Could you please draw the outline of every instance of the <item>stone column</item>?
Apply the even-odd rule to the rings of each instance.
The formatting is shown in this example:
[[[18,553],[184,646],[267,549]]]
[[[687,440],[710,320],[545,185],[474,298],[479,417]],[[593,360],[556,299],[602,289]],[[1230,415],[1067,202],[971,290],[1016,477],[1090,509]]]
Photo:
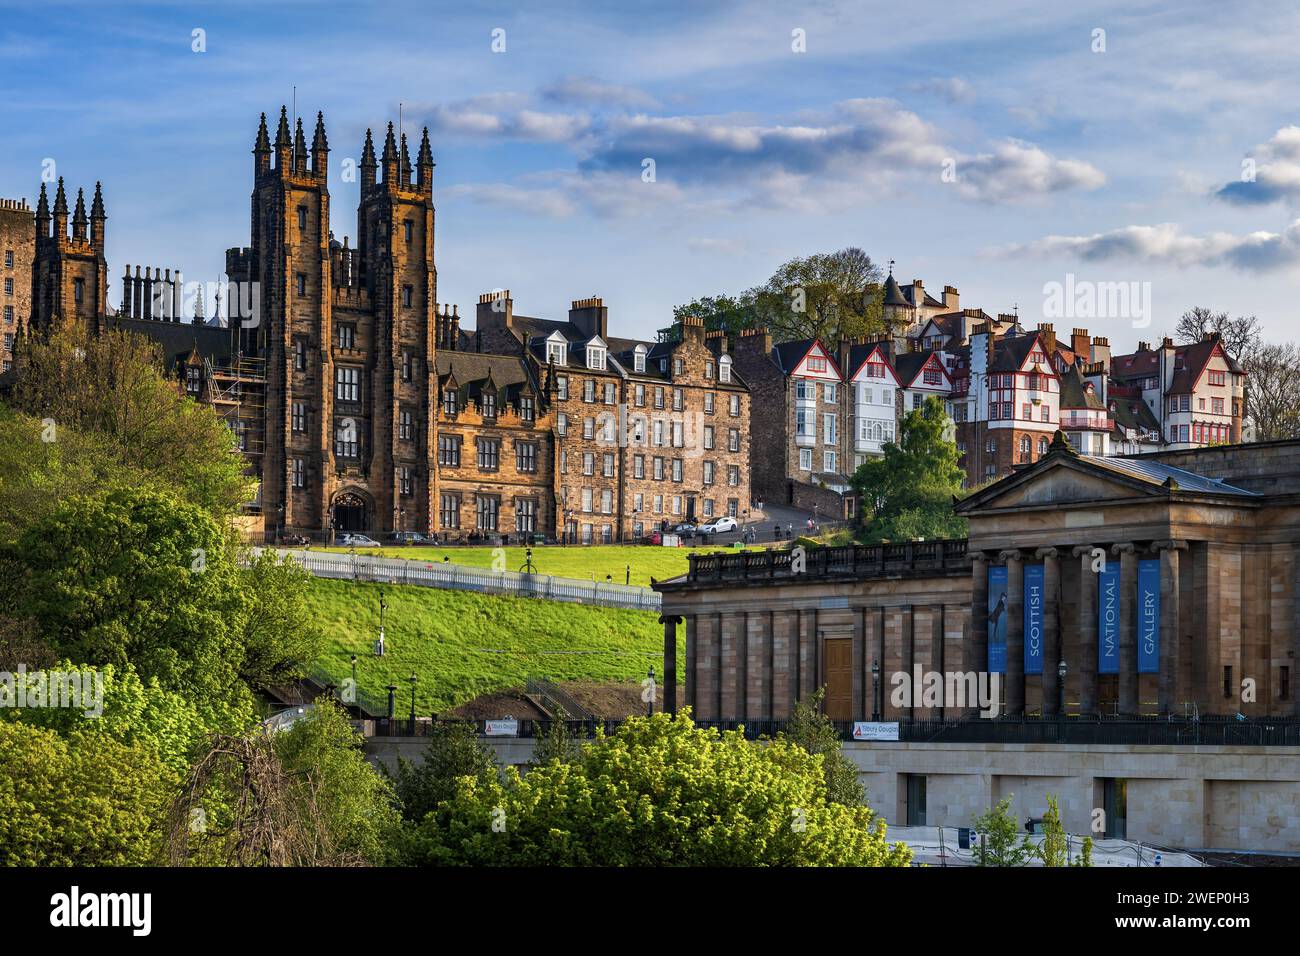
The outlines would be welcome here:
[[[1188,548],[1187,541],[1168,540],[1155,543],[1154,547],[1160,558],[1160,611],[1161,615],[1158,690],[1159,714],[1166,715],[1177,713],[1180,707],[1180,692],[1179,679],[1181,658],[1180,619],[1180,551]]]
[[[852,657],[852,711],[854,720],[866,720],[870,716],[866,704],[867,683],[870,678],[866,673],[865,622],[866,608],[854,608],[852,612],[853,616]]]
[[[696,670],[697,664],[697,649],[699,630],[699,615],[691,614],[686,619],[686,660],[685,697],[686,703],[691,709],[693,719],[698,719],[698,701],[697,697],[698,679]]]
[[[672,715],[677,714],[677,625],[683,619],[670,615],[662,615],[660,620],[664,627],[664,651],[663,674],[664,691],[663,710]]]
[[[1060,602],[1060,564],[1058,548],[1053,547],[1038,548],[1034,556],[1044,564],[1043,586],[1042,655],[1043,663],[1040,681],[1043,716],[1054,716],[1063,713],[1064,695],[1058,675],[1058,664],[1064,658],[1059,624]]]
[[[1118,678],[1119,694],[1119,711],[1122,716],[1136,716],[1139,712],[1138,689],[1138,652],[1136,635],[1137,587],[1137,558],[1135,546],[1130,542],[1113,545],[1113,552],[1121,558],[1120,579],[1119,672]]]
[[[914,644],[914,620],[913,609],[910,604],[899,608],[899,615],[901,658],[901,668],[908,676],[908,681],[913,681],[913,668],[915,655]],[[919,705],[914,693],[909,698],[910,706],[902,708],[902,716],[908,719],[914,719],[916,709]],[[913,691],[915,686],[913,682]]]
[[[1006,662],[1005,674],[1007,713],[1011,716],[1023,716],[1025,709],[1025,683],[1023,649],[1023,559],[1019,549],[1003,550],[999,556],[1006,564],[1008,571],[1007,597]]]
[[[1098,575],[1093,569],[1094,547],[1090,545],[1076,546],[1071,553],[1080,559],[1080,589],[1078,634],[1080,659],[1071,666],[1079,673],[1080,711],[1083,716],[1095,716],[1098,709],[1097,683],[1098,679]]]
[[[974,552],[969,555],[971,561],[972,587],[972,597],[968,629],[964,643],[963,670],[975,673],[985,673],[988,669],[988,560],[984,552]],[[961,717],[973,717],[978,713],[978,707],[969,706],[962,712]]]

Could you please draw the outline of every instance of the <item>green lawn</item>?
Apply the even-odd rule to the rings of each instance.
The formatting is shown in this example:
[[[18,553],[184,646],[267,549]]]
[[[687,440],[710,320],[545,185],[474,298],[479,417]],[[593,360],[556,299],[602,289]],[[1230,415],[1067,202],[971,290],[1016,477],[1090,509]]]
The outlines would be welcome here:
[[[417,712],[423,715],[453,707],[486,692],[523,685],[528,678],[605,682],[641,679],[652,664],[662,673],[663,629],[654,613],[420,587],[311,579],[307,599],[326,638],[325,648],[314,669],[338,682],[351,675],[350,655],[358,655],[358,683],[363,702],[386,702],[386,684],[398,684],[398,713],[409,713],[411,672],[417,673]],[[385,597],[386,657],[374,658],[371,647],[379,632],[379,590]],[[684,640],[679,640],[679,674],[684,670]]]
[[[632,585],[649,586],[651,577],[662,580],[686,573],[688,566],[687,556],[692,550],[711,551],[719,549],[672,548],[641,545],[553,546],[532,547],[532,559],[538,573],[588,580],[603,580],[608,573],[614,583],[626,583],[629,565]],[[357,553],[440,562],[449,557],[450,563],[482,567],[492,567],[494,547],[460,547],[386,546],[372,549],[359,549]],[[505,570],[520,571],[526,560],[524,547],[506,547]],[[347,548],[322,549],[348,553]]]

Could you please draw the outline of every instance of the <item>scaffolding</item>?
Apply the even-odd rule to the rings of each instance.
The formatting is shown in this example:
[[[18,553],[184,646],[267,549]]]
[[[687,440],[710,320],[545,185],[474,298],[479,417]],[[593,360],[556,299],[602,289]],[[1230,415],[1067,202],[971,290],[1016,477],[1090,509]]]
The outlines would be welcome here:
[[[204,359],[207,398],[234,433],[253,473],[260,475],[262,458],[265,447],[266,363],[262,358],[239,355],[225,362]]]

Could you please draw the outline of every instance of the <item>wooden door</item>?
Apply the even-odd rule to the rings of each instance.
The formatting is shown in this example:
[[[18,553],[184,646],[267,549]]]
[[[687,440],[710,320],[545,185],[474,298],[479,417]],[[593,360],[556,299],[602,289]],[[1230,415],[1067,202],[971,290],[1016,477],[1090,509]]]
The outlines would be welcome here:
[[[825,639],[823,647],[826,691],[824,711],[826,716],[833,720],[847,721],[852,720],[852,640],[848,638]]]

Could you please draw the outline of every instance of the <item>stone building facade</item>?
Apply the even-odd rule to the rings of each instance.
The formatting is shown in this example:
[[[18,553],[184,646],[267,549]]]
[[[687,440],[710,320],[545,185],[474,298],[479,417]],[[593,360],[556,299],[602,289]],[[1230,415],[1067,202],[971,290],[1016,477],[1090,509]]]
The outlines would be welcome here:
[[[8,371],[12,366],[14,345],[26,328],[32,309],[32,286],[36,234],[34,213],[24,200],[2,199],[0,205],[0,273],[3,278],[3,293],[0,300],[0,372]]]
[[[658,585],[664,596],[666,699],[678,706],[674,661],[680,627],[685,626],[686,671],[681,702],[705,720],[780,721],[799,699],[825,686],[827,715],[843,722],[899,722],[897,742],[850,747],[882,811],[903,814],[908,774],[930,777],[930,825],[968,826],[973,816],[1012,791],[1041,811],[1046,792],[1071,793],[1066,825],[1088,833],[1089,813],[1128,787],[1128,836],[1187,846],[1300,851],[1293,809],[1278,819],[1281,795],[1300,785],[1300,709],[1293,678],[1300,631],[1300,442],[1218,447],[1124,458],[1080,457],[1058,435],[1043,458],[965,499],[958,507],[971,523],[968,540],[809,551],[800,571],[789,553],[692,556],[690,574]],[[951,689],[998,674],[997,722]],[[897,694],[929,671],[941,675],[941,694]],[[1176,806],[1177,820],[1160,825],[1159,801]],[[1185,768],[1181,755],[1195,753],[1198,766]],[[959,720],[940,729],[926,720]]]

